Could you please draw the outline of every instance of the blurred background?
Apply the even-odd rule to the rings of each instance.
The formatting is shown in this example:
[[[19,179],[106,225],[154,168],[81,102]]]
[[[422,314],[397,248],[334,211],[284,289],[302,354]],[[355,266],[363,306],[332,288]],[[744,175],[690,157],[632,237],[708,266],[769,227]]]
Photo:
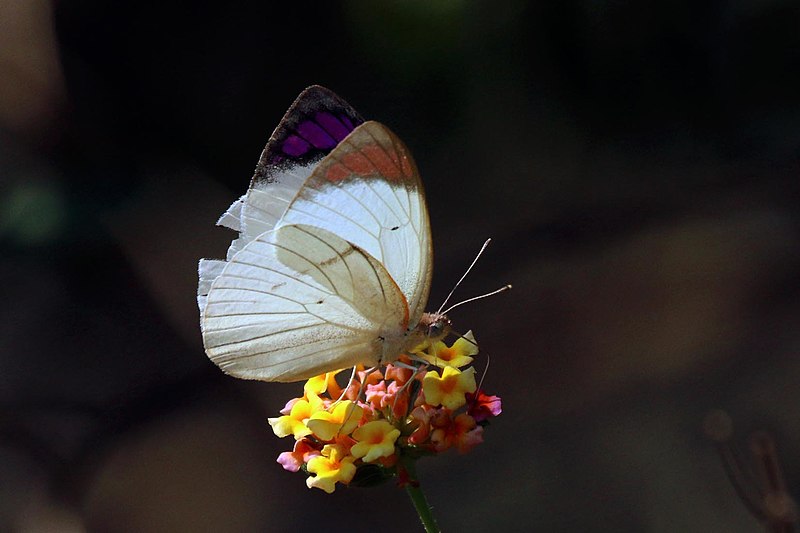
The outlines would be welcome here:
[[[497,3],[458,1],[295,3],[0,0],[0,274],[0,531],[413,531],[420,527],[406,495],[391,483],[376,489],[307,490],[302,475],[284,472],[274,459],[292,443],[275,437],[266,423],[302,386],[237,381],[222,374],[203,354],[195,299],[197,258],[223,256],[233,235],[213,222],[246,188],[264,143],[295,96],[310,83],[331,87],[364,115],[389,125],[412,149],[426,183],[437,261],[430,307],[437,307],[487,237],[495,240],[458,294],[465,298],[513,282],[514,291],[460,308],[450,316],[461,331],[472,329],[492,361],[484,387],[504,399],[504,413],[485,431],[485,442],[466,457],[450,454],[419,463],[422,483],[444,531],[758,531],[762,527],[738,499],[702,422],[711,409],[723,409],[733,422],[732,442],[749,462],[749,434],[764,429],[773,437],[789,491],[800,495],[800,285],[800,180],[800,6],[788,0],[698,2],[570,1]]]

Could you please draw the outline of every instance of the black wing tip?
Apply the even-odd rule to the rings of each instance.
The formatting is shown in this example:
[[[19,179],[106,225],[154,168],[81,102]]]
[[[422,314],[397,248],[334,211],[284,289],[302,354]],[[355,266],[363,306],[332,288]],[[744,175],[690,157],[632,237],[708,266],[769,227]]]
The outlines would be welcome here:
[[[364,118],[345,100],[332,90],[320,85],[311,85],[302,91],[295,100],[284,115],[279,126],[284,125],[292,125],[307,116],[323,110],[344,115],[353,120],[355,125],[364,122]]]
[[[293,102],[273,132],[262,153],[251,181],[251,187],[260,182],[272,182],[274,171],[290,161],[301,164],[305,164],[320,159],[331,150],[311,148],[307,153],[295,156],[282,152],[281,147],[288,136],[296,134],[298,125],[309,120],[313,121],[315,116],[320,112],[326,112],[350,122],[349,130],[364,122],[364,118],[348,103],[334,92],[326,87],[314,84],[304,89]]]
[[[321,85],[315,84],[307,87],[299,94],[292,105],[287,112],[287,114],[298,104],[302,104],[306,102],[324,102],[329,104],[332,103],[343,103],[345,106],[350,107],[348,103],[337,94],[330,89]]]

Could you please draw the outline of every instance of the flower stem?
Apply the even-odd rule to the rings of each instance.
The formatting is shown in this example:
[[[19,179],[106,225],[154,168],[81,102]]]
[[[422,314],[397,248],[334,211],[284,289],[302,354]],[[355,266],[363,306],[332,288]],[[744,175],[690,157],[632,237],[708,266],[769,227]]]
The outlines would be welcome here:
[[[427,502],[425,496],[418,483],[414,460],[404,462],[404,466],[407,471],[409,478],[409,482],[405,484],[405,488],[418,514],[426,533],[439,533],[440,530],[432,513],[430,505]]]

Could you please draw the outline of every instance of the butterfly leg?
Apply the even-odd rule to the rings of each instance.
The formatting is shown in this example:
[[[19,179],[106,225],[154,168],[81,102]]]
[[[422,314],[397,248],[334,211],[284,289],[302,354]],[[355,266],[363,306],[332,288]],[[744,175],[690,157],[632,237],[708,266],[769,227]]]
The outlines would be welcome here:
[[[358,381],[359,385],[359,392],[351,408],[348,412],[342,424],[343,427],[349,420],[355,410],[355,407],[358,401],[364,397],[365,393],[364,384],[367,380],[367,377],[378,369],[380,367],[371,367],[365,371],[363,379],[359,381],[356,378],[358,366],[354,366],[347,384],[339,397],[334,403],[337,403],[343,399],[354,382]]]
[[[398,367],[412,370],[412,374],[409,378],[400,388],[395,395],[392,406],[391,412],[395,414],[398,398],[401,397],[408,390],[415,380],[420,371],[426,369],[428,366],[428,362],[412,354],[407,354],[410,359],[422,363],[422,365],[413,365],[405,363],[401,361],[396,361],[392,364]],[[409,396],[409,408],[412,400]]]
[[[354,366],[352,370],[351,374],[346,386],[342,389],[342,393],[340,395],[333,403],[334,405],[340,402],[345,396],[350,387],[355,380],[356,375],[358,367]],[[360,395],[360,390],[359,393]]]

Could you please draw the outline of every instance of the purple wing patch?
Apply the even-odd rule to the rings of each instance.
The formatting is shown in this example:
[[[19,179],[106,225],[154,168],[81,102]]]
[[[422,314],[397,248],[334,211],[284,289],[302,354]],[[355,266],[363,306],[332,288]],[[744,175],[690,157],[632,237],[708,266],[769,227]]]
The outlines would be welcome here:
[[[298,157],[308,152],[311,147],[309,143],[302,138],[296,135],[290,135],[285,140],[281,148],[283,153],[291,157]]]
[[[307,165],[320,160],[331,151],[356,127],[365,121],[347,102],[329,90],[320,86],[311,86],[301,93],[286,113],[270,138],[261,156],[251,183],[251,187],[258,183],[275,181],[275,174],[281,170],[296,165]]]
[[[297,128],[298,133],[312,145],[316,148],[322,150],[330,150],[335,147],[338,143],[333,137],[326,132],[324,128],[317,123],[316,116],[314,120],[307,120],[300,123]]]
[[[332,136],[337,139],[337,143],[347,136],[355,127],[352,122],[350,122],[347,116],[343,115],[339,118],[326,111],[320,111],[315,117],[318,123]]]

